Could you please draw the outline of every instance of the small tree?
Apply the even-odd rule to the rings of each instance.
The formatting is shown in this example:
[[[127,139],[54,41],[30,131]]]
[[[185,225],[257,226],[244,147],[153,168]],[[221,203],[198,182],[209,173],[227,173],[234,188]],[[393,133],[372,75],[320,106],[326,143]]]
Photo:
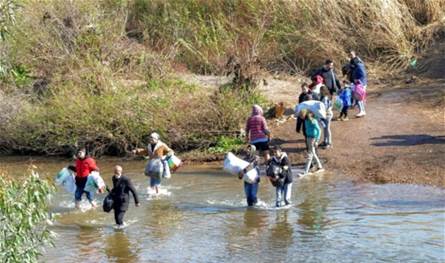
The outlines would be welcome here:
[[[14,262],[36,262],[41,253],[43,245],[51,243],[51,232],[47,227],[47,221],[49,218],[48,207],[49,195],[54,192],[54,187],[47,181],[40,178],[36,172],[31,170],[29,176],[22,181],[8,178],[4,175],[0,174],[0,261],[5,263]]]

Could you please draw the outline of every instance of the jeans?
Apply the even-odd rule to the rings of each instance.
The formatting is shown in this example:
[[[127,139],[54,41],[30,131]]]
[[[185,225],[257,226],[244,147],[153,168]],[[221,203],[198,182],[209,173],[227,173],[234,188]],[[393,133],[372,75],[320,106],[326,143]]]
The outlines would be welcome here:
[[[286,205],[290,204],[291,193],[292,187],[292,183],[287,183],[289,184],[285,184],[276,187],[276,206],[279,207],[280,207],[283,200],[282,200],[283,198]]]
[[[250,206],[252,206],[256,204],[257,202],[257,195],[259,183],[255,183],[251,184],[246,182],[244,182],[244,189],[247,201],[247,205]]]
[[[324,143],[328,145],[332,144],[332,140],[331,127],[332,116],[329,116],[325,119],[323,119],[324,135]]]
[[[114,209],[114,213],[115,221],[117,225],[123,225],[123,219],[126,211],[123,211],[119,209]]]
[[[153,177],[155,176],[150,176],[150,186],[152,187],[159,186],[161,183],[161,179],[159,178]]]
[[[90,192],[84,191],[84,188],[85,186],[82,187],[76,186],[75,197],[75,201],[80,202],[82,200],[82,196],[85,192],[87,198],[90,203],[93,201],[94,194]]]
[[[313,159],[316,161],[318,168],[322,168],[322,165],[317,155],[316,150],[316,145],[315,147],[316,142],[315,138],[312,138],[308,137],[307,140],[308,155],[305,167],[305,174],[309,173],[309,170],[311,166]]]

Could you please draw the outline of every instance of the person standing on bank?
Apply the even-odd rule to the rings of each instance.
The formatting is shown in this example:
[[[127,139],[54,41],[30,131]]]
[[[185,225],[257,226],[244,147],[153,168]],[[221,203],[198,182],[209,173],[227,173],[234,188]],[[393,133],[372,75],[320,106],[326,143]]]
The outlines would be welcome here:
[[[88,200],[93,208],[97,207],[93,199],[94,197],[94,193],[88,192],[84,190],[89,174],[93,171],[99,171],[99,170],[94,159],[86,155],[86,148],[82,148],[77,151],[75,166],[76,174],[75,181],[76,185],[75,198],[75,207],[80,209],[80,203],[82,199],[82,195],[85,193]]]
[[[113,188],[111,191],[113,199],[113,205],[115,221],[118,228],[122,228],[124,225],[123,219],[126,212],[128,210],[130,199],[129,193],[131,192],[133,196],[135,202],[135,206],[138,207],[139,205],[139,199],[136,191],[130,179],[122,174],[123,168],[117,164],[114,169],[114,174],[112,178]]]
[[[328,88],[331,94],[332,95],[336,94],[339,89],[340,89],[341,85],[339,79],[338,79],[336,74],[334,71],[334,63],[331,59],[327,59],[325,62],[324,66],[318,70],[314,72],[311,77],[313,78],[318,75],[319,75],[323,78],[325,86]]]
[[[252,110],[252,114],[248,119],[246,125],[246,129],[245,129],[247,141],[250,144],[254,145],[257,151],[261,152],[264,158],[265,163],[270,159],[269,148],[269,144],[271,136],[270,135],[265,118],[263,116],[263,112],[262,108],[258,105],[253,105]]]
[[[357,56],[356,55],[355,51],[350,51],[350,56],[351,78],[354,83],[357,80],[359,80],[364,90],[366,91],[368,78],[367,80],[367,73],[365,65],[363,61]],[[359,113],[355,116],[358,117],[362,117],[366,115],[365,105],[365,101],[363,100],[357,100],[357,104],[359,108]]]

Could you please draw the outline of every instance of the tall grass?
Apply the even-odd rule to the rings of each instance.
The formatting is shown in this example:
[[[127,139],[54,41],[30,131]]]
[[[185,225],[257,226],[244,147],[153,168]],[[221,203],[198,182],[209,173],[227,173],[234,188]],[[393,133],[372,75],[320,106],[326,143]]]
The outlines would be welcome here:
[[[404,69],[415,51],[416,43],[419,39],[419,19],[427,23],[436,21],[443,18],[443,0],[414,1],[408,0],[374,0],[310,1],[306,0],[286,1],[258,0],[229,0],[217,1],[189,0],[151,1],[135,0],[130,11],[130,24],[133,30],[144,32],[145,39],[151,47],[173,47],[177,51],[176,60],[187,65],[193,71],[200,73],[212,72],[217,73],[224,72],[226,63],[232,55],[245,63],[259,60],[264,69],[275,70],[299,71],[308,69],[328,57],[344,58],[348,49],[354,49],[369,60],[378,62],[390,69]]]

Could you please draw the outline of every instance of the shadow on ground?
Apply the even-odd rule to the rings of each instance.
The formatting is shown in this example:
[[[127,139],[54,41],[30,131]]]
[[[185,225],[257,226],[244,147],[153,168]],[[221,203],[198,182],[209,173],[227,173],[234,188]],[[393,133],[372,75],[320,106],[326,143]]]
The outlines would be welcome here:
[[[378,147],[391,146],[413,146],[417,145],[436,144],[445,144],[445,136],[433,136],[425,134],[416,134],[414,135],[392,135],[370,138],[375,142],[371,144]]]

